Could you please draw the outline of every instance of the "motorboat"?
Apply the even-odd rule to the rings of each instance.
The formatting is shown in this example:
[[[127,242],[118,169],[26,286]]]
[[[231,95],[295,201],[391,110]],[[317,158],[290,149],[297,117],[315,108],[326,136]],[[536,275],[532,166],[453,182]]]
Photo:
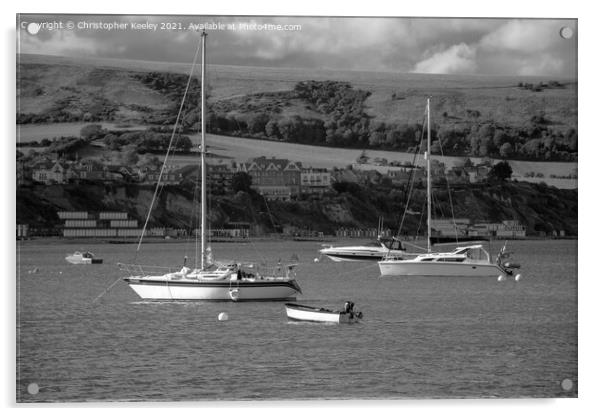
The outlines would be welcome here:
[[[356,246],[329,246],[319,250],[319,253],[326,256],[335,262],[350,261],[377,261],[381,260],[387,256],[393,258],[406,259],[415,257],[417,254],[407,252],[402,242],[395,238],[389,239],[379,238],[376,240],[365,244]]]
[[[354,304],[353,302],[347,301],[342,311],[334,311],[326,308],[309,306],[291,303],[286,303],[285,306],[287,315],[289,320],[296,321],[320,322],[327,323],[355,323],[360,321],[363,317],[363,312],[356,312],[353,310]]]
[[[66,256],[65,259],[68,262],[72,264],[100,264],[104,261],[100,258],[96,258],[93,253],[88,251],[82,252],[77,251],[72,254]]]

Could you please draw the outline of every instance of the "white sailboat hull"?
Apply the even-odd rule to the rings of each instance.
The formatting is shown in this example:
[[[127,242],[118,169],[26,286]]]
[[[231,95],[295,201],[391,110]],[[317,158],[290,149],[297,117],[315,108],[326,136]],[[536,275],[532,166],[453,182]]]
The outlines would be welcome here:
[[[403,261],[385,261],[379,262],[380,272],[382,276],[477,276],[481,277],[496,276],[507,273],[498,266],[490,263],[474,263],[430,262],[423,262],[407,260]]]
[[[293,280],[283,281],[274,280],[233,282],[227,281],[216,282],[186,281],[157,281],[141,278],[129,278],[125,281],[142,299],[151,300],[234,301],[286,300],[296,299],[296,296],[299,292],[297,283]]]

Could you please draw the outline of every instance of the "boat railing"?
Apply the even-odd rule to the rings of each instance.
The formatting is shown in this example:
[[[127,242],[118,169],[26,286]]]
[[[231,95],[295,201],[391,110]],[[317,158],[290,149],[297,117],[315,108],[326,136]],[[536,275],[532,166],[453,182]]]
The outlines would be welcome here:
[[[275,265],[257,264],[250,264],[246,263],[248,264],[243,264],[241,268],[254,274],[259,278],[278,279],[290,279],[295,278],[295,270],[296,264],[279,264]]]
[[[238,266],[241,268],[260,278],[279,279],[290,279],[295,277],[295,268],[296,264],[280,264],[276,265],[254,264],[247,263]],[[119,263],[118,264],[119,269],[126,272],[131,276],[138,276],[161,275],[180,272],[181,268],[150,265]]]
[[[119,270],[125,271],[131,276],[146,276],[155,274],[159,274],[161,275],[169,273],[174,273],[179,271],[179,268],[160,266],[133,264],[118,263]]]

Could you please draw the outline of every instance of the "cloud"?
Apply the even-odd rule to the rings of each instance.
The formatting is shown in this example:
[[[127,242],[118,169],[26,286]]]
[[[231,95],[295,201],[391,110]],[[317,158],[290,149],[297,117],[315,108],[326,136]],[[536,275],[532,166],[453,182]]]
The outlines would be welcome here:
[[[439,48],[430,49],[413,67],[413,72],[450,74],[467,73],[492,74],[493,75],[576,76],[576,39],[567,40],[560,37],[559,32],[564,25],[575,29],[575,22],[570,20],[547,20],[521,19],[523,20],[496,21],[485,31],[486,26],[483,21],[451,21],[445,30],[452,39],[456,30],[467,31],[463,36],[469,37],[465,34],[473,30],[473,41],[450,44],[448,39],[439,38],[442,43]]]
[[[518,74],[521,75],[534,76],[544,74],[556,75],[562,73],[564,68],[564,64],[562,60],[553,56],[547,54],[543,54],[534,59],[526,59],[518,64]]]
[[[576,22],[569,20],[517,19],[489,19],[322,17],[260,16],[119,16],[85,15],[81,16],[39,15],[21,15],[30,22],[56,20],[90,21],[145,22],[178,21],[185,27],[190,23],[219,22],[225,24],[253,23],[292,24],[301,25],[301,31],[209,30],[208,61],[213,64],[253,66],[343,69],[378,71],[444,73],[452,74],[469,73],[518,75],[535,73],[573,76],[576,72],[576,38],[568,41],[559,37],[560,26],[567,25],[576,30]],[[107,31],[75,30],[68,32],[41,32],[34,37],[20,30],[20,52],[72,56],[85,56],[170,62],[189,62],[198,42],[198,33],[193,31]]]
[[[497,29],[483,37],[479,45],[486,50],[495,51],[513,51],[517,52],[530,53],[548,50],[556,44],[562,42],[559,32],[562,26],[561,22],[557,20],[512,20],[501,26]]]
[[[42,36],[37,36],[31,35],[25,32],[19,32],[19,36],[18,40],[20,49],[23,53],[72,56],[73,55],[93,55],[99,53],[103,46],[93,39],[85,38],[77,36],[73,31],[54,31],[50,32],[40,32]]]
[[[474,73],[477,67],[475,60],[476,58],[476,48],[463,43],[452,46],[441,52],[437,52],[430,57],[417,63],[414,68],[413,72],[422,73],[450,74],[469,73]]]

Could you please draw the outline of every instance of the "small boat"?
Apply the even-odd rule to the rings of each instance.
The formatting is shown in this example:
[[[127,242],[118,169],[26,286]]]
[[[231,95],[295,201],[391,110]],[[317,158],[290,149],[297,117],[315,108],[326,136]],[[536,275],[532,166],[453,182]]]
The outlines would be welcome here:
[[[335,311],[323,308],[302,305],[291,303],[287,303],[285,304],[287,316],[288,316],[289,320],[298,321],[320,322],[333,323],[353,323],[358,322],[363,316],[362,312],[357,312],[353,311],[354,303],[347,300],[343,311]]]
[[[99,258],[95,258],[94,254],[88,251],[82,253],[82,252],[77,251],[72,254],[65,257],[66,261],[72,264],[100,264],[104,261]]]

